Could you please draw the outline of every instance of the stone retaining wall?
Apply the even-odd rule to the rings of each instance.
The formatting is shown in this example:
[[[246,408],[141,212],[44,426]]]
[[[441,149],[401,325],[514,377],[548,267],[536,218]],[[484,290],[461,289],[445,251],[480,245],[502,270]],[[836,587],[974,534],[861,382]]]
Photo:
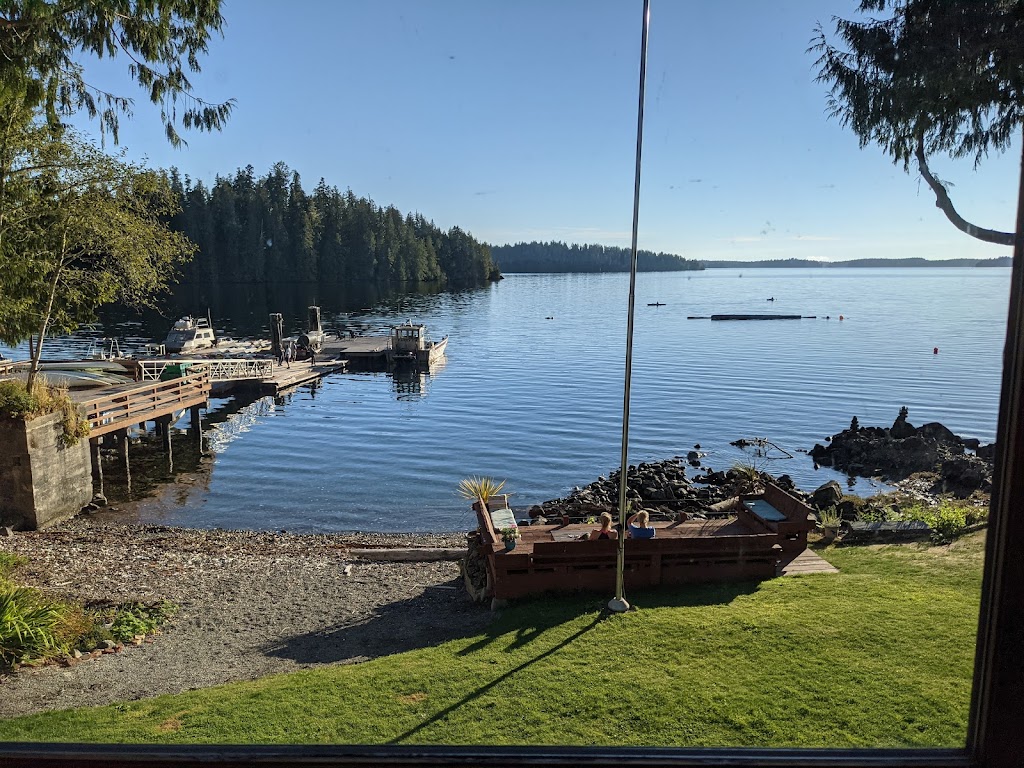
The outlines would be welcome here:
[[[82,439],[72,446],[61,445],[61,413],[56,413],[25,421],[20,419],[0,418],[0,524],[21,529],[41,529],[78,513],[93,497],[91,465],[88,439]]]

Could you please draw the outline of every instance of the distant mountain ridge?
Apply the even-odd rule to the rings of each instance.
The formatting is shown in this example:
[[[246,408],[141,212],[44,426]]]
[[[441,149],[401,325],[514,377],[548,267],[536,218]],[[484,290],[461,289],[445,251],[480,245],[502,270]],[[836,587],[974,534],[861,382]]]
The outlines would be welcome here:
[[[490,246],[492,259],[503,272],[565,273],[570,272],[617,272],[630,271],[630,249],[593,244],[568,244],[557,241],[535,242],[510,245]],[[892,259],[866,258],[831,262],[796,258],[752,261],[702,260],[689,259],[673,254],[640,250],[638,254],[638,271],[680,271],[727,268],[876,268],[952,267],[961,268],[988,267],[1011,267],[1013,258],[1008,256],[986,259],[963,258],[944,260],[931,260],[917,257]]]
[[[872,267],[881,268],[930,267],[1008,267],[1012,265],[1012,257],[998,257],[990,259],[982,259],[964,258],[944,260],[932,260],[921,258],[886,259],[880,258],[868,258],[831,262],[802,259],[785,259],[761,261],[717,261],[705,260],[701,262],[706,269],[725,268],[864,268]]]

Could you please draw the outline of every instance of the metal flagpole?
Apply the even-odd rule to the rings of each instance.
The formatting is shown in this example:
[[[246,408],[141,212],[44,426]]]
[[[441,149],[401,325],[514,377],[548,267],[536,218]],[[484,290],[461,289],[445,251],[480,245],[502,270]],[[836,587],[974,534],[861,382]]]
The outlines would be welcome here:
[[[637,266],[639,205],[646,68],[649,22],[649,0],[644,0],[640,63],[637,135],[633,211],[631,257],[625,363],[619,494],[619,531],[616,576],[616,595],[608,604],[609,610],[619,613],[629,610],[629,605],[624,596],[624,552],[626,528],[628,445],[635,293]]]

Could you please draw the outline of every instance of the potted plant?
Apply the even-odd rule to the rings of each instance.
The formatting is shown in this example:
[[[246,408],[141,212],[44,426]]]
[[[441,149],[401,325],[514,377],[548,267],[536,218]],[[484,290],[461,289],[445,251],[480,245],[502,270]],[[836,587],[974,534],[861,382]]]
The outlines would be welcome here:
[[[842,518],[837,508],[833,506],[826,509],[818,513],[818,526],[823,538],[826,542],[834,541],[838,534],[839,529],[842,523]]]
[[[500,530],[499,533],[504,544],[506,552],[514,549],[517,542],[521,537],[518,527],[508,527]]]

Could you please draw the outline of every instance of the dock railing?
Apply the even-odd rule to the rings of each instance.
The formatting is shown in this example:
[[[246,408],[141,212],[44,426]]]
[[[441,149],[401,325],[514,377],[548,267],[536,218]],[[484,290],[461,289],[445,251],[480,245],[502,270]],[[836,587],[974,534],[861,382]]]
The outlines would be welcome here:
[[[96,437],[136,424],[180,411],[189,407],[205,403],[209,399],[210,379],[205,369],[181,377],[160,382],[145,382],[120,388],[83,403],[84,416],[90,425],[90,437]]]
[[[18,361],[6,360],[0,363],[0,377],[8,376],[18,372],[28,371],[31,365],[29,361]]]
[[[246,358],[235,359],[173,359],[139,360],[139,378],[143,381],[159,381],[169,365],[192,372],[204,371],[208,376],[211,383],[227,381],[262,380],[272,377],[274,370],[274,360],[264,358],[254,359]]]

